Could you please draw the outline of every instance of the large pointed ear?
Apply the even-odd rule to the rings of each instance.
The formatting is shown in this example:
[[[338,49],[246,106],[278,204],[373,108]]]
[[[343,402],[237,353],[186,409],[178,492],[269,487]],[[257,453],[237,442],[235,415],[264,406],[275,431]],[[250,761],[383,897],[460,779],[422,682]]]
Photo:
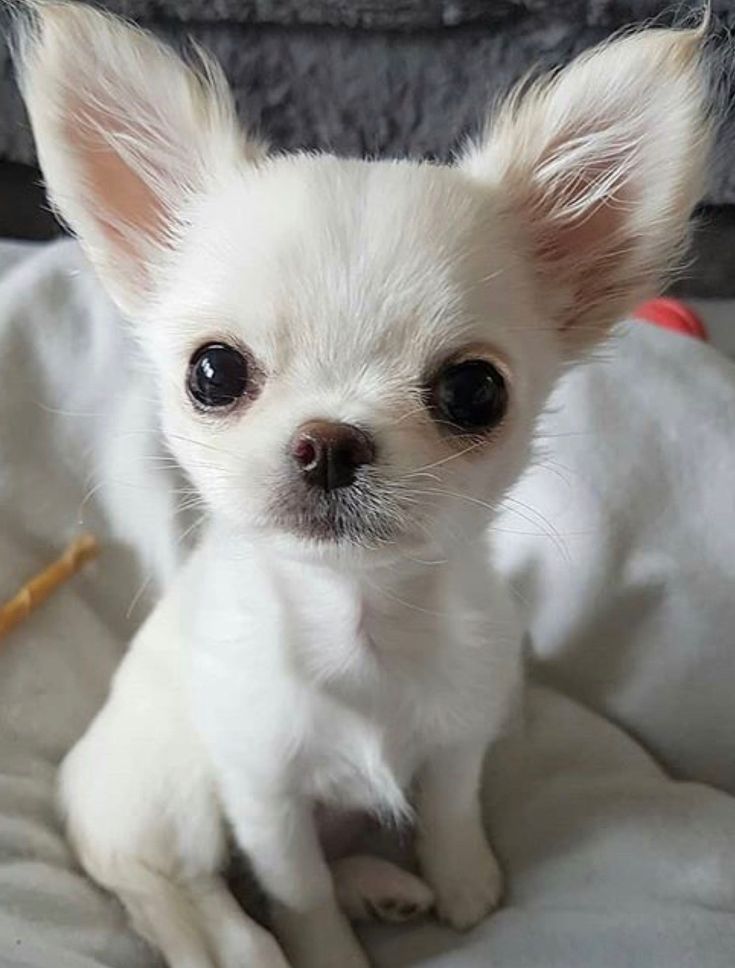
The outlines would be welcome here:
[[[695,30],[647,30],[593,49],[557,74],[520,89],[503,107],[480,142],[471,146],[461,163],[471,176],[494,188],[502,206],[519,226],[526,253],[533,263],[543,310],[563,334],[569,353],[584,349],[660,285],[661,277],[681,253],[692,208],[700,197],[711,134],[708,107],[708,85],[702,63],[705,26]]]
[[[155,38],[109,15],[74,3],[37,1],[24,4],[15,46],[20,84],[30,116],[40,163],[53,206],[81,241],[107,288],[124,311],[135,314],[155,287],[155,274],[166,261],[167,251],[186,227],[186,209],[191,200],[261,153],[260,145],[246,142],[238,127],[229,90],[217,66],[201,58],[200,69],[195,71]]]

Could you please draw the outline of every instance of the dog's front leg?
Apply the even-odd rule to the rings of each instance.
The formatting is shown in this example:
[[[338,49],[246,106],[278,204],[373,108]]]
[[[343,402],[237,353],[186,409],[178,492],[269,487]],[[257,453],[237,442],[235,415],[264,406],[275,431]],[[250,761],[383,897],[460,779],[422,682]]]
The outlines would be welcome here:
[[[483,740],[435,752],[424,765],[418,776],[418,852],[424,875],[435,892],[437,912],[440,918],[460,930],[471,928],[498,905],[502,888],[502,875],[495,856],[488,843],[482,820],[479,795],[482,767],[488,741]]]
[[[249,858],[260,883],[270,900],[274,931],[294,968],[368,968],[369,963],[336,899],[331,875],[323,855],[310,804],[280,795],[244,798],[235,794],[227,797],[229,813],[238,842]]]

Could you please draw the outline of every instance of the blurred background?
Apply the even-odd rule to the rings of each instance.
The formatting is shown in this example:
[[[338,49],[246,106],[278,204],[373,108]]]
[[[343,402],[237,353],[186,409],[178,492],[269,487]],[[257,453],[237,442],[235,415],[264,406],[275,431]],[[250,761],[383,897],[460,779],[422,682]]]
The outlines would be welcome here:
[[[652,0],[111,0],[98,5],[130,18],[183,47],[191,37],[218,58],[233,86],[242,119],[278,148],[322,148],[350,155],[401,156],[448,159],[466,135],[481,123],[494,99],[529,70],[557,65],[621,28],[649,21],[668,26],[702,10],[704,3],[670,5]],[[29,129],[14,81],[7,43],[9,13],[0,12],[3,41],[0,45],[0,236],[18,239],[49,239],[61,231],[45,205]],[[725,115],[708,193],[702,207],[689,267],[674,288],[681,295],[724,299],[735,295],[735,120]],[[728,37],[735,20],[735,0],[717,0],[712,4],[720,46],[718,81],[722,103],[729,101]]]

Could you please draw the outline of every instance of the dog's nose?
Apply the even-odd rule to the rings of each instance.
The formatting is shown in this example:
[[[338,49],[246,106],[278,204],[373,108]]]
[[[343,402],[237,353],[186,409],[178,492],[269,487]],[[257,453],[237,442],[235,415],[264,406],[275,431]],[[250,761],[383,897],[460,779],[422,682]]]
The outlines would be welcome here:
[[[369,434],[352,425],[319,420],[304,423],[297,432],[292,442],[291,451],[294,459],[308,483],[328,491],[351,485],[355,480],[357,468],[372,463],[375,458],[375,446]]]

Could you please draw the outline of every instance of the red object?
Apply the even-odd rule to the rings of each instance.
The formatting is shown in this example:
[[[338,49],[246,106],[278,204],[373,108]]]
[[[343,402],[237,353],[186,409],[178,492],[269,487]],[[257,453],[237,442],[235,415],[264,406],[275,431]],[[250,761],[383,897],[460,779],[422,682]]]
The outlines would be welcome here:
[[[708,341],[708,336],[702,321],[694,311],[684,303],[676,299],[661,297],[642,303],[635,309],[633,316],[637,319],[645,321],[666,329],[704,341]]]

